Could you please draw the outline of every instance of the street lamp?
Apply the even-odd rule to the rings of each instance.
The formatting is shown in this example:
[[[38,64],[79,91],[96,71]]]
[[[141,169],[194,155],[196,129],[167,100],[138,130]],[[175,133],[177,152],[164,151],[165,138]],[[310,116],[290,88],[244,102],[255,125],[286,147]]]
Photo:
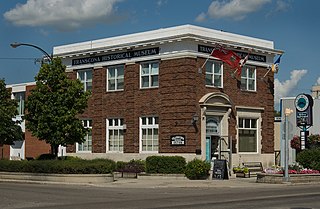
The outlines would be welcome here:
[[[284,156],[284,180],[285,182],[289,182],[289,174],[288,170],[289,156],[289,143],[288,145],[289,139],[289,128],[288,119],[289,115],[293,113],[293,110],[289,108],[286,108],[285,111],[285,137]]]
[[[52,62],[52,58],[53,59],[51,55],[49,55],[46,51],[39,47],[35,45],[26,43],[21,43],[15,42],[9,45],[13,48],[16,48],[20,46],[29,46],[35,48],[39,50],[48,58],[50,62]]]

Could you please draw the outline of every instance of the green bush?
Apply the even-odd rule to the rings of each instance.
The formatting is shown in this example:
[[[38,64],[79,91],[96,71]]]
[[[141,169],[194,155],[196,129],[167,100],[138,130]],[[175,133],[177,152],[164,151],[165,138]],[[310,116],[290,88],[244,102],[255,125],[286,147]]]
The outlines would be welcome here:
[[[54,154],[42,154],[35,159],[39,160],[53,160],[57,158]]]
[[[44,160],[22,161],[18,161],[0,160],[0,171],[15,172],[41,173],[48,173],[69,174],[100,174],[111,173],[115,170],[116,166],[115,162],[111,160],[107,159],[96,159],[94,160]]]
[[[304,150],[299,153],[298,153],[296,161],[305,168],[307,168],[316,170],[320,170],[320,148],[314,148],[312,149],[308,149]]]
[[[201,179],[207,179],[209,175],[209,173],[210,167],[211,167],[209,162],[203,161],[199,159],[195,159],[191,161],[186,165],[185,174],[187,178],[192,180]]]
[[[148,156],[146,160],[146,172],[148,173],[152,173],[171,174],[180,174],[184,173],[186,162],[185,158],[184,158],[180,156]]]
[[[61,156],[63,157],[58,157],[58,160],[80,160],[82,159],[76,156]]]
[[[116,164],[116,171],[121,172],[138,173],[145,172],[145,161],[141,160],[132,160],[128,162],[118,161]]]

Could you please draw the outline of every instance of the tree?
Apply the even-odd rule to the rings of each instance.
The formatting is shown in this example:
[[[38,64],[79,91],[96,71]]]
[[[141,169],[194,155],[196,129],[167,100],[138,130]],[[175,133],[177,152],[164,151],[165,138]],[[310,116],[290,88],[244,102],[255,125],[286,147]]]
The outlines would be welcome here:
[[[18,104],[14,99],[11,99],[11,94],[10,90],[7,89],[6,86],[4,79],[0,79],[0,145],[5,145],[3,144],[11,145],[15,142],[13,141],[19,141],[23,140],[23,133],[21,128],[19,125],[21,121],[16,120],[15,122],[13,119],[18,113],[18,112],[17,108]]]
[[[51,145],[51,153],[57,156],[59,145],[65,146],[73,144],[77,142],[82,143],[88,130],[83,125],[81,120],[77,116],[83,113],[87,106],[87,102],[91,92],[84,92],[84,88],[82,83],[78,79],[72,80],[68,78],[65,72],[66,67],[62,63],[60,58],[54,58],[49,64],[45,63],[42,65],[38,74],[35,78],[36,82],[36,86],[28,97],[26,103],[26,127],[31,131],[33,136],[37,137],[39,140],[43,140],[47,143]]]

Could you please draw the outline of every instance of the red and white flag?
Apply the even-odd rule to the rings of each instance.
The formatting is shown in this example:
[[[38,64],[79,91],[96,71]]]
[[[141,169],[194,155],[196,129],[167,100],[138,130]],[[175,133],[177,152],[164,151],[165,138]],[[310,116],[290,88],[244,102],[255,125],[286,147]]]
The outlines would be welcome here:
[[[233,69],[237,69],[241,66],[239,64],[241,59],[236,53],[230,50],[225,49],[221,47],[216,47],[211,54],[211,56],[221,59],[222,61],[226,63]]]

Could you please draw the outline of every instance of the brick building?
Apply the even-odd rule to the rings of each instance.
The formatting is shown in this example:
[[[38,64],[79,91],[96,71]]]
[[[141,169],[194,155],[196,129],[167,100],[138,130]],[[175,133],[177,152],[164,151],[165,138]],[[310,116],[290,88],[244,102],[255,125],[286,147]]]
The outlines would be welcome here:
[[[143,159],[151,155],[180,155],[189,160],[197,157],[202,159],[227,158],[234,166],[244,161],[260,161],[267,165],[274,165],[274,76],[272,72],[268,72],[275,56],[284,52],[275,49],[272,41],[264,40],[205,28],[189,25],[175,27],[73,44],[53,47],[53,55],[61,57],[67,68],[67,72],[72,79],[80,79],[84,84],[84,90],[91,90],[92,94],[87,110],[81,117],[86,127],[92,128],[92,132],[88,134],[83,144],[76,144],[67,148],[67,154],[88,158],[102,157],[117,160]],[[249,58],[239,75],[225,63],[213,57],[206,61],[211,51],[218,44],[237,53],[242,59],[251,51]]]
[[[44,153],[50,153],[50,146],[43,141],[39,141],[36,137],[33,137],[31,133],[25,127],[25,120],[23,120],[23,117],[25,109],[25,101],[27,97],[30,93],[30,90],[35,87],[35,82],[28,83],[23,83],[19,84],[7,85],[7,88],[11,90],[12,94],[11,98],[17,100],[18,104],[18,115],[12,120],[17,120],[22,121],[21,127],[24,134],[25,141],[16,141],[14,145],[9,146],[9,145],[0,146],[0,158],[10,159],[13,160],[18,159],[35,158]]]

